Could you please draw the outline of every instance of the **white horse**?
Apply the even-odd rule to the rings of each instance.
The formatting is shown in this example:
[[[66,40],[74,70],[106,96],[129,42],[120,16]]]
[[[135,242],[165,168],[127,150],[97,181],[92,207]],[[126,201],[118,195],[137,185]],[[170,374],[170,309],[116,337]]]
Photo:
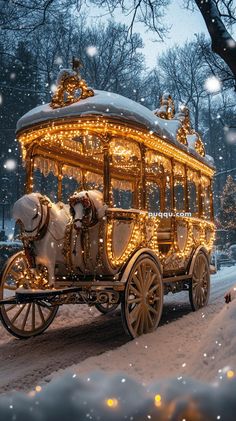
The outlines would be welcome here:
[[[90,190],[88,191],[75,192],[70,198],[69,201],[71,213],[73,217],[74,224],[74,228],[78,231],[84,227],[91,227],[95,225],[105,216],[105,212],[107,207],[103,200],[103,195],[100,191],[96,190]]]
[[[21,224],[22,238],[26,245],[33,244],[33,257],[29,247],[28,252],[28,258],[37,265],[41,265],[46,266],[48,273],[48,278],[50,287],[53,287],[55,282],[55,267],[56,263],[65,262],[65,258],[63,252],[64,239],[66,226],[70,219],[69,206],[61,203],[57,204],[53,204],[46,196],[43,196],[39,193],[33,193],[22,196],[14,205],[13,210],[13,218]],[[26,255],[27,253],[27,245],[26,247]]]

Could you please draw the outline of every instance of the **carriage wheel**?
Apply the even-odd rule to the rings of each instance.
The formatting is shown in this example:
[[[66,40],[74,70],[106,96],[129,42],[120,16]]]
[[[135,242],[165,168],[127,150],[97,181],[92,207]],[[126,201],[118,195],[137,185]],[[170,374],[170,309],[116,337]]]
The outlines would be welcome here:
[[[127,333],[133,338],[134,338],[140,335],[154,331],[158,325],[161,317],[163,306],[163,287],[161,275],[158,267],[155,261],[148,255],[143,255],[138,258],[133,267],[127,281],[123,300],[121,304],[121,310],[124,327]]]
[[[28,338],[42,333],[52,322],[57,313],[58,307],[51,307],[42,302],[31,302],[33,303],[21,304],[8,304],[0,306],[0,318],[5,328],[13,335],[19,338]],[[24,252],[19,252],[13,256],[8,260],[1,276],[0,293],[0,300],[8,298],[14,298],[16,289],[23,285],[26,287],[24,276],[24,272],[29,268],[29,265]]]
[[[95,306],[97,310],[104,314],[107,314],[111,312],[116,310],[119,305],[119,303],[113,304],[109,302],[105,302],[107,303],[96,303]]]
[[[190,286],[189,295],[191,305],[193,312],[207,305],[209,299],[210,289],[210,274],[209,263],[207,258],[203,252],[199,252],[199,254],[197,255],[194,263],[192,279]]]

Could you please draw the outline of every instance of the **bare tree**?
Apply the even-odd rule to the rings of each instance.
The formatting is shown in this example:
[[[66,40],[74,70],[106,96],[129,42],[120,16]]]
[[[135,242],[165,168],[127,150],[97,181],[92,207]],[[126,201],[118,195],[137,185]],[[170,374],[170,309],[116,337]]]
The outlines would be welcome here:
[[[0,4],[2,12],[0,19],[0,24],[1,28],[9,31],[34,31],[45,24],[51,17],[56,15],[58,10],[65,16],[72,12],[76,9],[81,10],[83,2],[79,0],[0,0]],[[231,0],[188,0],[183,2],[186,8],[197,6],[205,21],[209,34],[211,38],[212,50],[223,59],[236,79],[236,44],[234,39],[230,32],[230,28],[236,21],[235,12],[236,8],[235,3]],[[90,0],[91,3],[104,9],[104,7],[111,16],[115,11],[120,9],[122,13],[129,17],[130,21],[128,29],[131,35],[135,21],[143,22],[146,27],[157,34],[157,38],[162,41],[168,29],[163,23],[163,17],[171,0]]]
[[[158,68],[162,84],[174,97],[180,104],[189,105],[194,114],[194,121],[195,129],[198,130],[199,126],[199,112],[201,101],[206,95],[204,87],[204,83],[208,69],[204,68],[205,66],[204,58],[200,53],[197,42],[186,42],[183,47],[174,46],[161,55],[158,60],[157,67]]]
[[[227,65],[236,79],[236,43],[232,36],[227,29],[226,24],[224,24],[224,18],[227,24],[232,24],[236,22],[236,18],[235,13],[236,7],[233,1],[227,0],[220,1],[216,0],[194,0],[201,13],[205,21],[211,39],[212,51],[219,55],[224,61]]]

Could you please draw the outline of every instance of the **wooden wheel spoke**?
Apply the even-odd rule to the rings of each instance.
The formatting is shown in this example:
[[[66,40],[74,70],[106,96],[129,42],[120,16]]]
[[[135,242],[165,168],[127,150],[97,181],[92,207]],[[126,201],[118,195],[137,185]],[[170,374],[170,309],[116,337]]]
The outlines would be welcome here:
[[[133,277],[133,281],[134,279],[135,284],[139,290],[141,293],[143,288],[139,278],[137,277],[138,276],[134,274]]]
[[[137,304],[141,302],[141,298],[139,297],[135,298],[128,298],[128,303],[131,304]]]
[[[135,287],[132,283],[130,286],[130,292],[134,292],[132,293],[136,296],[139,296],[140,298],[141,295],[139,290],[135,288]]]
[[[137,314],[137,317],[133,322],[132,324],[134,324],[134,328],[136,332],[137,333],[138,333],[139,323],[140,325],[141,314],[141,310],[140,308]]]
[[[143,285],[143,274],[140,266],[139,265],[138,270],[137,275],[136,275],[139,280],[141,287],[142,289]]]
[[[10,306],[6,308],[5,311],[8,312],[17,306],[17,304],[11,304],[13,305],[8,305]]]
[[[14,323],[17,319],[24,309],[26,305],[25,303],[24,305],[22,305],[18,311],[11,320],[11,323]]]
[[[148,310],[146,308],[145,315],[145,319],[144,328],[146,333],[149,332],[152,327],[152,319],[150,318],[150,314]],[[151,325],[150,323],[151,321]]]
[[[157,313],[158,315],[158,311],[155,309],[150,305],[148,305],[148,311],[156,315]]]
[[[140,309],[140,304],[136,304],[138,305],[135,305],[133,309],[132,309],[130,313],[130,317],[131,323],[134,323],[136,320],[138,313],[139,315]]]
[[[24,317],[21,328],[23,331],[25,328],[25,327],[29,314],[31,306],[31,303],[29,303]]]
[[[153,320],[151,316],[150,311],[147,311],[147,319],[149,320],[150,324],[151,327],[153,324]]]
[[[35,320],[36,322],[35,317],[35,303],[32,303],[32,330],[35,330]]]
[[[43,314],[43,312],[40,305],[39,304],[37,305],[39,314],[42,321],[43,324],[45,322],[45,318]]]
[[[159,290],[159,285],[157,284],[153,286],[149,291],[149,295],[153,294],[158,288]]]

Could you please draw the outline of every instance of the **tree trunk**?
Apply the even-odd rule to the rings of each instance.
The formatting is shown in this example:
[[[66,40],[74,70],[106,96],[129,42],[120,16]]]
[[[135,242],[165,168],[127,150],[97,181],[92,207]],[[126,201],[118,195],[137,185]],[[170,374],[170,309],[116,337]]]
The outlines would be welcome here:
[[[236,81],[236,43],[232,36],[228,32],[223,22],[216,6],[213,0],[194,0],[199,9],[204,19],[211,38],[212,44],[212,51],[219,55],[229,67],[233,74]]]

